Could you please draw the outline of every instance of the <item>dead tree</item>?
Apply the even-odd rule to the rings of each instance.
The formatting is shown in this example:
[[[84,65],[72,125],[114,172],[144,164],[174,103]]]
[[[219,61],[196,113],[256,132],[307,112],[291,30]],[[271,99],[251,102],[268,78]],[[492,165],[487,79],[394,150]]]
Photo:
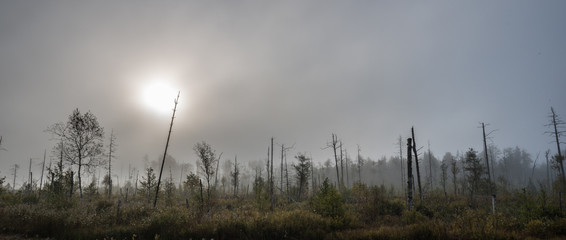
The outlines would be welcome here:
[[[111,131],[109,147],[108,164],[108,176],[111,176],[111,164],[112,160],[114,157],[114,153],[116,150],[116,144],[115,142],[116,138],[114,134],[113,133],[113,128]],[[110,177],[108,179],[108,199],[110,199],[112,194],[112,178]]]
[[[239,166],[237,160],[237,156],[235,156],[234,165],[234,170],[235,171],[231,172],[232,180],[234,191],[234,197],[237,197],[238,191],[239,180],[240,172]]]
[[[163,156],[160,172],[157,184],[154,202],[153,205],[154,209],[156,207],[161,180],[164,164],[167,155],[167,151],[170,139],[173,123],[175,117],[176,109],[178,103],[179,95],[180,97],[180,92],[179,92],[177,97],[174,101],[174,107],[172,116],[170,126],[166,143],[165,150]]]
[[[428,143],[428,150],[429,166],[429,183],[430,189],[432,192],[433,188],[433,181],[432,164],[432,155],[430,149],[430,140]]]
[[[398,140],[399,148],[399,157],[401,165],[401,175],[402,179],[401,183],[403,192],[404,192],[405,198],[407,197],[407,193],[405,190],[404,181],[405,183],[405,176],[403,164],[402,149],[402,138],[400,135]]]
[[[45,168],[46,154],[46,150],[44,150],[44,155],[42,167],[40,182],[40,186],[38,194],[38,197],[42,196],[41,195],[43,180],[44,172]]]
[[[556,161],[559,163],[561,175],[561,179],[562,185],[561,189],[565,187],[566,185],[566,179],[564,170],[563,159],[564,159],[561,151],[560,144],[561,143],[559,139],[561,135],[565,133],[566,131],[562,130],[561,131],[561,126],[565,124],[565,122],[561,120],[554,110],[552,106],[551,109],[551,114],[549,117],[551,121],[547,126],[552,127],[554,131],[547,132],[549,131],[545,132],[555,137],[555,141],[557,146],[557,150]],[[561,192],[563,191],[562,189]]]
[[[492,189],[492,185],[490,169],[488,154],[488,150],[486,140],[485,125],[482,121],[482,125],[483,141],[485,157],[486,162],[486,166],[488,178],[488,190],[490,195],[492,195],[492,197],[495,197],[495,194]]]
[[[271,156],[270,166],[270,170],[269,168],[271,178],[270,179],[269,186],[270,184],[270,194],[271,198],[270,205],[270,210],[273,211],[274,209],[275,200],[274,197],[274,188],[273,169],[273,156],[274,150],[273,152],[274,143],[274,139],[272,136],[271,141],[271,153],[270,158]]]
[[[411,211],[413,207],[413,183],[412,162],[412,155],[411,151],[413,150],[412,143],[412,139],[408,137],[407,142],[407,169],[408,177],[407,186],[409,209]]]
[[[348,187],[350,186],[349,181],[349,176],[348,163],[348,159],[349,161],[348,156],[347,149],[344,149],[345,155],[344,153],[345,157],[345,160],[346,164],[345,162],[346,172],[346,186]]]
[[[12,169],[13,169],[13,178],[12,191],[16,190],[15,189],[15,182],[17,175],[17,170],[19,169],[19,165],[17,164],[16,163]]]
[[[339,145],[340,151],[340,167],[341,175],[339,183],[342,186],[340,187],[344,187],[344,171],[343,156],[342,141],[340,141],[340,147]]]
[[[452,157],[451,164],[451,168],[452,178],[454,190],[454,195],[457,195],[457,174],[458,174],[460,170],[457,165],[457,161],[453,158]]]
[[[361,151],[359,146],[358,144],[357,154],[358,152],[357,157],[358,169],[359,181],[360,185],[362,182],[361,171],[362,163],[360,155],[360,151]]]
[[[332,140],[329,144],[328,142],[327,145],[324,149],[328,148],[332,148],[333,150],[335,161],[335,163],[338,187],[339,191],[341,191],[340,180],[339,168],[337,151],[338,147],[338,140],[336,134],[333,133],[332,136]]]
[[[417,173],[417,177],[419,193],[419,200],[421,204],[423,199],[422,192],[421,184],[420,171],[418,157],[418,155],[416,147],[416,143],[415,138],[414,129],[412,126],[411,130],[412,136],[412,150],[415,157],[415,164]]]

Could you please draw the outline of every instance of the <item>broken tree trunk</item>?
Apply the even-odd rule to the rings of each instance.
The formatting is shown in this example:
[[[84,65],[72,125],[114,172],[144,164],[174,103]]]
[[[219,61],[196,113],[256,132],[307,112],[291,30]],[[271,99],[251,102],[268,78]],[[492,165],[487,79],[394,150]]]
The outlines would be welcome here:
[[[413,185],[412,162],[412,152],[411,154],[412,148],[412,139],[408,137],[407,142],[407,169],[408,177],[407,188],[408,196],[409,210],[412,210],[413,204]]]
[[[418,156],[416,146],[415,136],[414,132],[414,128],[412,126],[411,130],[412,134],[412,147],[413,153],[415,157],[415,164],[417,173],[417,177],[419,193],[419,201],[421,205],[422,203],[423,198],[422,193],[421,182],[419,165]]]

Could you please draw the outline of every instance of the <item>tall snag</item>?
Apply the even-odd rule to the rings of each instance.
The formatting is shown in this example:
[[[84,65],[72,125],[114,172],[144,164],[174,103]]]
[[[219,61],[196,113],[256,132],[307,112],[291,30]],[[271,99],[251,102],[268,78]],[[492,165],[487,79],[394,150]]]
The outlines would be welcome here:
[[[422,205],[422,203],[423,198],[422,193],[421,182],[419,165],[418,156],[416,146],[415,136],[414,132],[414,128],[412,126],[411,130],[412,136],[412,150],[415,157],[415,164],[417,173],[417,177],[419,193],[419,200]]]
[[[408,194],[409,210],[412,210],[413,204],[413,182],[412,163],[412,152],[411,154],[412,148],[412,139],[408,137],[407,142],[407,171],[408,175],[407,190]]]
[[[178,103],[179,95],[180,97],[180,92],[179,92],[177,97],[174,101],[174,107],[171,121],[167,139],[164,153],[159,176],[157,185],[156,190],[155,197],[153,205],[154,209],[156,207],[157,199],[158,201],[158,196],[161,180],[164,164],[167,155],[167,151],[170,139],[173,123],[175,117],[176,109]]]

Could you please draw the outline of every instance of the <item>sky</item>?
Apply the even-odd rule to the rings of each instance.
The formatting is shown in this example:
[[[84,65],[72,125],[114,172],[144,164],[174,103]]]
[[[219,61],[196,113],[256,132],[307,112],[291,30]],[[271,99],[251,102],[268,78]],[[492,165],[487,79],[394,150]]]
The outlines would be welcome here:
[[[168,153],[181,163],[197,161],[192,146],[204,140],[226,159],[232,159],[236,154],[241,162],[265,159],[270,138],[274,136],[276,144],[295,145],[288,154],[307,153],[320,163],[332,157],[331,149],[323,149],[335,132],[353,157],[360,145],[362,156],[374,159],[398,155],[397,138],[409,138],[411,126],[415,127],[417,146],[428,148],[440,159],[445,152],[465,151],[469,148],[482,149],[481,121],[489,124],[490,142],[502,148],[519,146],[534,155],[555,147],[551,137],[544,134],[551,105],[559,115],[566,116],[566,1],[503,1],[120,1],[0,1],[0,134],[3,138],[0,153],[0,175],[12,179],[10,168],[17,164],[26,169],[32,157],[34,176],[38,176],[45,149],[48,161],[56,158],[51,151],[56,142],[46,129],[57,122],[65,122],[74,109],[93,112],[104,129],[106,145],[112,130],[117,138],[118,148],[114,170],[122,172],[130,166],[144,167],[144,155],[153,161],[162,157],[172,112],[174,97],[181,92]],[[17,181],[25,180],[27,170],[21,170]]]

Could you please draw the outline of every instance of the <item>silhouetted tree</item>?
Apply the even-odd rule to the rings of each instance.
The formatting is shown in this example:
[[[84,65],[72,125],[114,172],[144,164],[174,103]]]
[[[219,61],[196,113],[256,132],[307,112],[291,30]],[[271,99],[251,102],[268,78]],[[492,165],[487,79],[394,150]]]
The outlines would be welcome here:
[[[564,167],[563,163],[564,157],[562,154],[560,144],[560,136],[566,132],[566,131],[562,129],[562,127],[565,123],[556,113],[553,108],[552,106],[551,109],[551,114],[549,115],[550,121],[550,122],[547,126],[552,128],[552,131],[547,131],[547,133],[554,137],[557,147],[557,153],[554,159],[559,163],[561,176],[562,187],[563,189],[566,184],[566,179]]]
[[[298,160],[298,164],[293,164],[294,169],[295,168],[298,187],[298,199],[301,199],[302,194],[303,190],[307,190],[308,188],[308,179],[310,175],[310,171],[311,165],[310,158],[306,157],[306,155],[302,153],[300,153],[294,157]]]
[[[234,162],[234,170],[230,172],[231,180],[233,187],[233,192],[235,198],[237,196],[239,180],[240,180],[240,171],[239,166],[237,161],[237,157],[236,155]]]
[[[149,204],[151,201],[152,195],[151,195],[155,188],[157,183],[156,182],[156,176],[152,167],[147,167],[145,176],[142,176],[142,180],[140,182],[141,187],[141,191],[147,196],[147,200]]]
[[[206,180],[207,184],[207,199],[209,205],[210,203],[210,182],[215,172],[214,167],[218,160],[215,156],[215,152],[209,144],[203,141],[196,144],[193,148],[198,157],[201,164],[200,165],[201,170]]]
[[[471,148],[466,152],[464,162],[464,170],[467,174],[465,175],[469,185],[470,195],[471,199],[475,193],[479,191],[480,185],[481,177],[484,171],[483,165],[481,164],[480,160],[477,156],[477,152],[472,148]]]
[[[116,141],[116,137],[113,132],[113,129],[111,132],[109,145],[108,146],[109,150],[108,153],[108,176],[111,176],[112,159],[115,157],[114,154],[116,150],[117,145],[115,141]],[[106,183],[108,187],[108,192],[107,192],[109,200],[111,198],[112,190],[112,177],[108,178],[108,182]]]
[[[78,178],[79,191],[81,200],[83,202],[82,181],[81,175],[84,167],[95,167],[104,163],[100,161],[99,157],[102,153],[103,146],[104,130],[99,124],[97,119],[92,113],[88,112],[82,115],[79,110],[75,109],[69,117],[67,123],[57,123],[49,128],[48,131],[50,132],[63,142],[63,152],[67,161],[72,165],[76,165],[78,168],[77,174]]]

